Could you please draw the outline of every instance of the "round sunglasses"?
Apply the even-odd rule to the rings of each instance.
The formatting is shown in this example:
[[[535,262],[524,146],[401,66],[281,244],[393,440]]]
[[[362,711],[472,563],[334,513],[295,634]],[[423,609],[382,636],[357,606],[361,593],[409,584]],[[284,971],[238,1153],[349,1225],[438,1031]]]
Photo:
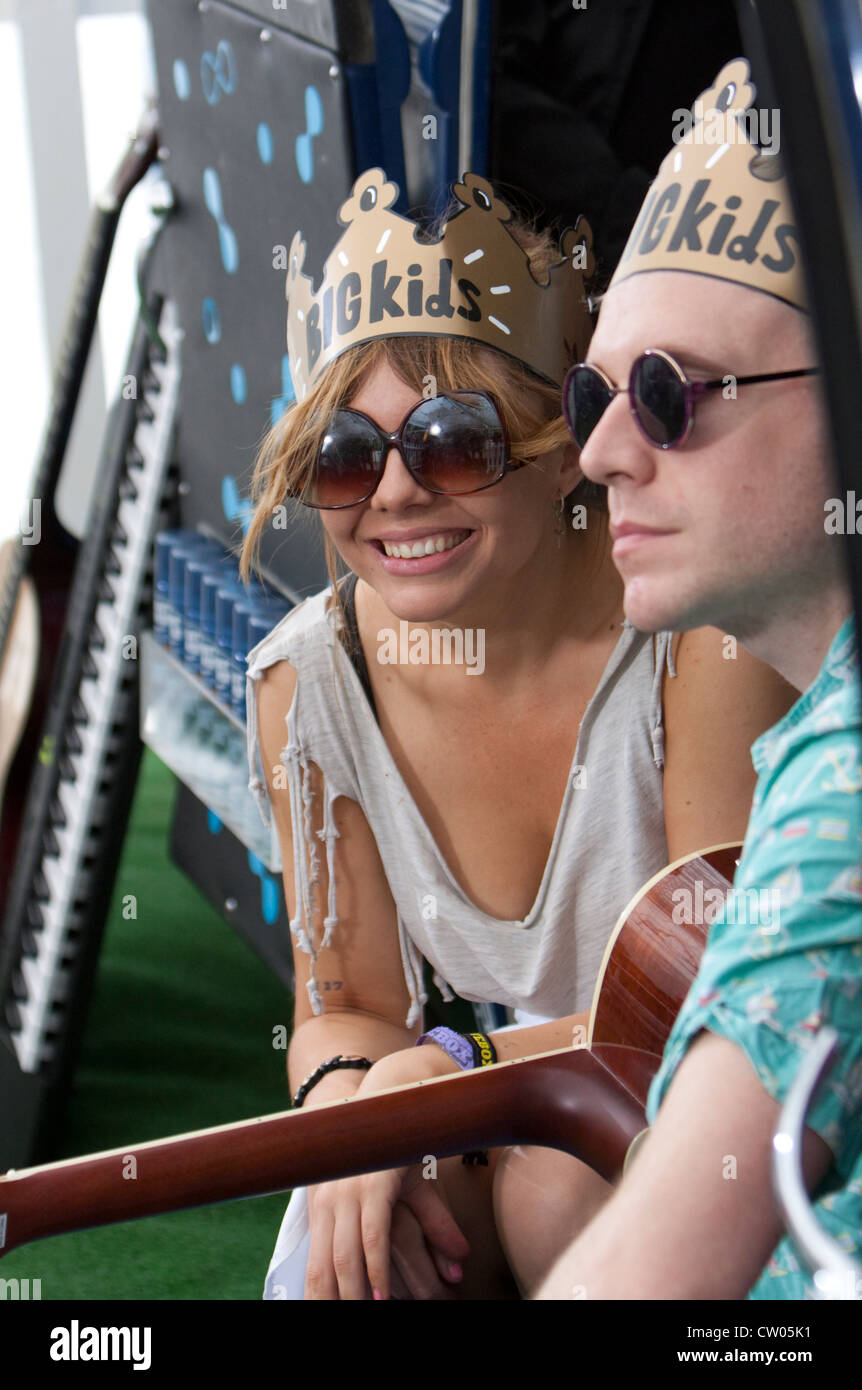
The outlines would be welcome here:
[[[695,403],[705,392],[725,386],[728,378],[706,381],[692,381],[668,353],[660,349],[648,349],[632,362],[628,387],[615,387],[602,370],[587,363],[578,363],[570,369],[564,381],[562,399],[564,417],[575,441],[582,449],[616,395],[629,394],[630,409],[642,433],[651,445],[664,449],[678,447],[686,441],[693,424]],[[815,375],[820,369],[809,368],[734,378],[734,384],[739,386]]]
[[[350,407],[338,408],[329,420],[308,485],[296,494],[301,502],[316,509],[335,509],[353,506],[370,499],[381,481],[389,451],[396,447],[414,481],[431,493],[456,496],[474,493],[496,484],[508,473],[525,465],[510,459],[507,433],[494,397],[483,391],[448,391],[423,400],[410,409],[395,432],[388,433],[366,414]]]

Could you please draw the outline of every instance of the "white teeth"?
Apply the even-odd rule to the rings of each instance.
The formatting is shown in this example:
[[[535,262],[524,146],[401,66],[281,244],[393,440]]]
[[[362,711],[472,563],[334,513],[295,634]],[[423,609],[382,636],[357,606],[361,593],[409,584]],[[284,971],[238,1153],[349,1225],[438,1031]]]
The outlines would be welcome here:
[[[381,542],[386,555],[394,558],[411,559],[445,551],[461,543],[468,533],[463,532],[451,535],[431,537],[411,543],[399,544],[390,543],[385,541]]]

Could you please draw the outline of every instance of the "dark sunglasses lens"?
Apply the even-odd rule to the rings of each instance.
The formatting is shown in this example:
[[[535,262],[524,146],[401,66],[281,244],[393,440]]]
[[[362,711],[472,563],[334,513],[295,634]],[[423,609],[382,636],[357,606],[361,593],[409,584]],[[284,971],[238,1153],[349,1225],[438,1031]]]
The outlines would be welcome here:
[[[461,392],[432,398],[418,406],[409,418],[404,428],[403,443],[405,461],[424,485],[434,491],[449,495],[465,494],[482,489],[502,477],[507,457],[506,439],[501,420],[492,401],[478,393]]]
[[[303,500],[319,507],[327,508],[356,504],[369,496],[377,478],[383,457],[380,437],[369,421],[349,410],[338,410],[332,415],[319,449],[317,465],[308,490],[303,495]]]
[[[685,385],[672,365],[664,358],[656,354],[642,356],[636,365],[634,376],[632,397],[639,421],[648,437],[658,445],[667,446],[679,441],[685,433],[687,414]]]
[[[600,375],[590,367],[580,366],[571,370],[566,378],[563,402],[564,414],[571,434],[578,446],[583,448],[613,398],[612,393]]]

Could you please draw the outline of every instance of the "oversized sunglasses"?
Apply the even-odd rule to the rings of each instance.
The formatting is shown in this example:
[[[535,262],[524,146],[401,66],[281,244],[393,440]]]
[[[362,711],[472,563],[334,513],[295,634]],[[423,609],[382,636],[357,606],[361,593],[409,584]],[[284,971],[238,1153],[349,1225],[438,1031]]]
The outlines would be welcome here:
[[[578,363],[570,369],[564,381],[562,398],[563,412],[572,437],[579,446],[583,447],[613,399],[620,394],[629,394],[631,411],[641,431],[651,445],[665,449],[676,447],[684,443],[693,425],[695,403],[704,393],[728,385],[728,377],[709,381],[691,381],[674,359],[662,349],[648,349],[632,363],[628,387],[616,387],[600,369],[590,364]],[[818,373],[818,367],[782,372],[736,377],[731,380],[738,386],[809,376]]]
[[[397,430],[389,434],[365,413],[346,406],[335,411],[327,425],[310,481],[297,495],[305,505],[319,509],[335,509],[356,505],[369,499],[380,484],[389,450],[397,448],[409,473],[418,484],[430,492],[445,495],[471,494],[496,484],[509,472],[525,465],[509,458],[509,440],[494,397],[484,391],[449,391],[421,401],[408,412]]]

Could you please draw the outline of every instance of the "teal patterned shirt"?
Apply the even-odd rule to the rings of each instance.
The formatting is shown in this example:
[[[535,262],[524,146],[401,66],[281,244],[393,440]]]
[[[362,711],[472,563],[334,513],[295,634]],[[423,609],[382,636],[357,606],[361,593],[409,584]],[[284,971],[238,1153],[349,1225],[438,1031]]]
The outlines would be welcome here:
[[[758,779],[744,845],[731,893],[712,925],[700,969],[673,1028],[648,1098],[647,1116],[651,1124],[687,1048],[702,1028],[731,1040],[745,1052],[770,1096],[783,1103],[814,1033],[826,1023],[839,1033],[839,1057],[821,1086],[806,1123],[827,1142],[835,1159],[814,1197],[817,1220],[858,1261],[862,1255],[862,734],[862,709],[853,618],[848,619],[835,636],[816,679],[783,719],[751,746]],[[813,1281],[801,1267],[789,1237],[783,1237],[748,1295],[752,1299],[801,1299],[814,1297]]]

